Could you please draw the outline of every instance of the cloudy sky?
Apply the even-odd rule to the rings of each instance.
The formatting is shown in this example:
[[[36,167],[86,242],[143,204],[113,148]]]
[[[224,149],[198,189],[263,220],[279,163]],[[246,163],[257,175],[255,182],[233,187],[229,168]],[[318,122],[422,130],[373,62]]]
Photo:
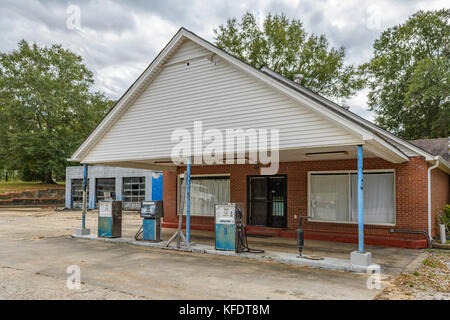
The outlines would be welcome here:
[[[58,43],[76,52],[84,58],[88,66],[95,73],[96,87],[114,99],[120,97],[177,31],[182,26],[211,41],[215,40],[213,30],[229,17],[241,17],[247,10],[262,17],[267,13],[285,13],[290,17],[300,19],[309,33],[325,34],[333,46],[345,46],[347,55],[346,61],[355,65],[370,60],[373,42],[385,28],[401,23],[418,10],[431,10],[444,8],[448,2],[444,0],[380,0],[374,1],[352,0],[240,0],[233,1],[217,0],[148,0],[116,0],[74,0],[70,1],[54,0],[0,0],[0,51],[6,52],[15,48],[19,40],[23,39],[47,45]],[[367,110],[366,99],[367,92],[363,90],[348,102],[353,111],[372,121],[373,115]],[[79,28],[75,17],[79,9]]]

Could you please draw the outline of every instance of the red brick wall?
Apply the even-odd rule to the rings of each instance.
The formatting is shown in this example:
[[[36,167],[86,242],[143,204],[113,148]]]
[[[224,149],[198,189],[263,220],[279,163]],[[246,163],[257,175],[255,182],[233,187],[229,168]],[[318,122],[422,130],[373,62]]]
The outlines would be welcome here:
[[[168,220],[168,221],[176,219],[176,208],[177,198],[176,194],[177,182],[177,176],[175,172],[165,171],[163,173],[163,196],[164,216],[164,220]]]
[[[425,160],[421,158],[412,158],[409,162],[401,164],[393,164],[378,158],[364,159],[364,169],[395,169],[396,185],[396,229],[402,229],[427,230],[427,165]],[[297,228],[298,222],[294,215],[307,217],[307,171],[347,170],[357,170],[357,162],[354,160],[322,161],[280,163],[279,174],[287,174],[288,193],[287,197],[288,203],[288,230],[293,230]],[[230,174],[230,201],[246,203],[247,199],[247,175],[257,175],[261,172],[256,165],[218,165],[216,166],[192,166],[192,174]],[[348,235],[354,238],[357,234],[357,224],[349,224],[310,222],[304,219],[305,235],[312,234],[336,235],[336,240],[341,235]],[[404,234],[390,234],[388,230],[393,227],[366,225],[365,230],[366,238],[375,237],[382,237],[386,239],[404,238],[411,239],[423,239],[419,236]],[[176,175],[164,172],[164,202],[171,201],[176,197]],[[213,225],[213,218],[192,216],[191,221],[192,228],[211,229]],[[177,221],[176,206],[165,204],[165,223]],[[185,168],[178,168],[178,174],[184,173]]]
[[[435,228],[432,228],[433,236],[438,235],[437,216],[438,212],[443,209],[445,205],[449,203],[449,175],[436,168],[431,171],[431,204],[432,220],[432,224]]]

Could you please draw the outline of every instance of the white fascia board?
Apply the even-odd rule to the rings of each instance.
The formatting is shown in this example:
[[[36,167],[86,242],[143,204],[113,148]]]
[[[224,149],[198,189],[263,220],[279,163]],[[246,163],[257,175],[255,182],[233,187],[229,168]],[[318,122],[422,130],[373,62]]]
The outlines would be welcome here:
[[[434,160],[439,162],[439,166],[438,168],[445,172],[445,173],[450,174],[450,164],[441,156],[436,156],[434,159]]]
[[[409,161],[409,158],[396,148],[390,144],[376,136],[373,140],[367,140],[364,148],[368,150],[389,162],[396,163],[401,163]]]
[[[172,156],[169,154],[162,157],[150,157],[146,156],[140,157],[135,157],[130,158],[126,157],[115,158],[113,161],[107,158],[101,159],[97,159],[90,161],[85,162],[91,164],[98,164],[102,165],[106,163],[115,162],[125,163],[130,162],[155,161],[167,160],[168,162],[172,161],[167,159]],[[354,144],[327,143],[329,144],[319,145],[318,147],[322,148],[345,147],[350,146],[354,146]],[[298,147],[280,148],[279,151],[302,150],[306,150],[311,148],[315,146],[301,146],[303,147]],[[202,151],[201,153],[191,153],[191,157],[199,156],[203,155]],[[249,149],[245,152],[260,151],[256,149]],[[365,142],[361,140],[361,144],[364,146]],[[225,151],[223,154],[224,156],[228,155]]]
[[[177,168],[176,166],[169,166],[159,165],[148,163],[142,163],[131,161],[125,162],[127,161],[123,162],[107,162],[95,163],[95,165],[99,165],[111,167],[121,167],[126,168],[143,169],[147,170],[164,171],[169,171],[176,172]]]

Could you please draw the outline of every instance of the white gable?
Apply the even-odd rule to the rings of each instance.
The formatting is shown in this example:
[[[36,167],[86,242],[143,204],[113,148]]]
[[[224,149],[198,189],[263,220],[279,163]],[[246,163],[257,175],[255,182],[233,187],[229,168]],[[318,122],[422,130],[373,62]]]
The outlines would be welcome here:
[[[211,52],[189,40],[185,39],[171,56],[170,61],[165,64],[169,64],[177,61],[181,61],[192,58],[199,57],[206,55],[211,54]]]
[[[280,129],[280,149],[300,148],[313,146],[350,145],[361,143],[361,138],[299,103],[233,66],[216,55],[211,62],[210,52],[189,40],[184,40],[166,62],[159,74],[86,155],[84,162],[92,163],[106,161],[170,158],[171,151],[175,143],[171,142],[171,135],[174,129],[185,128],[193,132],[193,121],[203,121],[203,129],[213,128],[223,130],[233,128]],[[186,59],[191,59],[187,65]]]

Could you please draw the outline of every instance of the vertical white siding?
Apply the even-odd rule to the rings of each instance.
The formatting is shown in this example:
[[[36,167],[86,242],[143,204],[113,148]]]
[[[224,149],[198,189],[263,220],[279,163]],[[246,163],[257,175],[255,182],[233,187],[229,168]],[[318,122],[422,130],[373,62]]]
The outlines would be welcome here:
[[[209,52],[205,49],[186,39],[166,63],[168,64],[121,117],[86,156],[85,161],[92,162],[133,159],[170,158],[171,150],[175,143],[170,142],[171,134],[175,129],[186,128],[193,132],[193,124],[195,120],[202,120],[204,130],[211,128],[221,129],[224,133],[227,128],[280,129],[280,149],[314,146],[358,144],[362,140],[352,135],[337,125],[246,74],[218,57],[214,64],[206,58],[189,62],[189,66],[185,63],[170,65],[171,63],[204,55]]]

